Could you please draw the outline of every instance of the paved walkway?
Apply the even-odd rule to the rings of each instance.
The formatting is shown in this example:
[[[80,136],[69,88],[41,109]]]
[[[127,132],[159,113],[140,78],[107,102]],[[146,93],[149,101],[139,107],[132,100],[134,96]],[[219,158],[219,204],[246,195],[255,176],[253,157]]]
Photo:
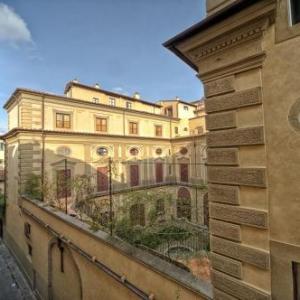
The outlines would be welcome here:
[[[36,300],[29,286],[21,272],[18,267],[14,259],[8,250],[4,245],[0,238],[0,300]]]

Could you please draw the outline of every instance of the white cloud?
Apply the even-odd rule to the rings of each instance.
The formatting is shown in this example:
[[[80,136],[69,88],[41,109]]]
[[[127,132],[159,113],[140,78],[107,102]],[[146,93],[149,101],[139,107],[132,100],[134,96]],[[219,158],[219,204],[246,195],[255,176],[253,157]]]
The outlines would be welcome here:
[[[31,34],[25,22],[19,15],[15,13],[13,9],[6,5],[0,2],[0,41],[6,41],[10,42],[14,44],[22,42],[32,42]]]

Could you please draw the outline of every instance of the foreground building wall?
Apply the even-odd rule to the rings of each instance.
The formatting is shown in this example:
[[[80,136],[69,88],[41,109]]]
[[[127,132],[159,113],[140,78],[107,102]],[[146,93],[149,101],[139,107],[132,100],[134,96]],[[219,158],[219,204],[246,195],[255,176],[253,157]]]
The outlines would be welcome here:
[[[205,87],[208,136],[208,172],[213,273],[214,299],[298,299],[299,295],[300,224],[298,198],[299,190],[298,179],[299,171],[297,167],[299,159],[297,144],[299,139],[299,66],[300,25],[291,18],[292,10],[297,8],[296,1],[218,1],[208,0],[208,12],[212,16],[166,43],[167,47],[186,61],[197,71]]]

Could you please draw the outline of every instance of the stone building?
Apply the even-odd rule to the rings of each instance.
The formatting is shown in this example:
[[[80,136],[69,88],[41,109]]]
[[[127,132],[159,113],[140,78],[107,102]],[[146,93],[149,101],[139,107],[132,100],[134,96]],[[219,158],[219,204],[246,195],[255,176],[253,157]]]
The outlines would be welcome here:
[[[189,200],[190,211],[180,209],[181,205],[174,203],[174,216],[187,218],[191,222],[201,224],[205,223],[203,202],[204,192],[198,190],[198,185],[202,185],[206,179],[206,158],[205,125],[203,101],[188,103],[177,98],[173,100],[162,100],[157,103],[143,101],[138,93],[131,97],[104,90],[99,85],[89,86],[73,80],[66,85],[64,96],[25,89],[16,89],[5,105],[8,115],[8,123],[9,131],[3,137],[6,144],[6,182],[5,191],[7,202],[4,229],[4,240],[20,262],[34,289],[44,299],[134,299],[143,294],[136,286],[144,287],[150,296],[155,285],[160,299],[173,299],[172,293],[179,289],[186,299],[190,299],[187,295],[200,295],[190,274],[185,275],[178,271],[173,272],[177,281],[170,284],[172,292],[169,297],[162,296],[170,289],[159,287],[162,275],[153,275],[153,282],[149,285],[134,276],[146,270],[167,268],[162,262],[151,265],[156,259],[144,259],[147,255],[134,255],[136,250],[130,250],[130,256],[119,240],[115,241],[110,237],[100,239],[88,230],[80,231],[86,225],[74,221],[60,210],[47,208],[47,199],[42,197],[43,202],[36,202],[22,196],[27,190],[28,179],[34,174],[41,179],[43,186],[48,182],[54,183],[56,198],[67,201],[66,210],[71,212],[74,195],[73,189],[59,188],[66,178],[72,178],[78,175],[90,175],[94,184],[91,193],[101,200],[107,199],[111,179],[113,193],[118,193],[115,197],[115,203],[122,203],[120,191],[129,189],[142,190],[146,187],[152,189],[165,187],[180,201],[184,198]],[[136,285],[128,285],[127,281],[113,275],[116,271],[127,274]],[[97,280],[107,281],[107,287],[94,291],[93,286]],[[101,264],[106,264],[107,268],[100,274],[89,263],[101,269]],[[77,288],[66,294],[66,287],[73,287],[73,281],[78,283]],[[110,159],[115,171],[108,177]],[[81,260],[81,256],[90,257],[90,263]],[[70,272],[68,276],[63,276],[65,268]],[[110,285],[117,285],[116,290],[110,290]],[[98,261],[94,256],[104,256]],[[112,279],[104,279],[107,273]],[[203,289],[209,289],[209,285],[205,284]],[[188,279],[181,283],[186,275]],[[82,253],[96,253],[87,255]]]
[[[0,141],[0,194],[2,193],[3,195],[4,191],[4,156],[5,158],[4,153],[4,143],[1,139]]]
[[[214,299],[256,299],[291,300],[300,298],[300,214],[298,177],[299,173],[299,126],[300,30],[300,6],[298,0],[207,0],[207,18],[166,42],[165,46],[190,66],[204,83],[206,100],[205,107],[207,114],[208,175],[210,210],[210,221],[214,295]]]

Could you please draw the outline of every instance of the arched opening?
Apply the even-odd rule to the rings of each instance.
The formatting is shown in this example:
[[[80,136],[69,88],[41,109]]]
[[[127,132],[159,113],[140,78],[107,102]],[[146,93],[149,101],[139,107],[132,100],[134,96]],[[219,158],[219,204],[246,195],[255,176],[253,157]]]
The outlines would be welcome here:
[[[191,220],[191,197],[190,193],[188,189],[184,187],[180,187],[178,191],[177,204],[177,217],[180,218],[186,218],[187,220]]]

